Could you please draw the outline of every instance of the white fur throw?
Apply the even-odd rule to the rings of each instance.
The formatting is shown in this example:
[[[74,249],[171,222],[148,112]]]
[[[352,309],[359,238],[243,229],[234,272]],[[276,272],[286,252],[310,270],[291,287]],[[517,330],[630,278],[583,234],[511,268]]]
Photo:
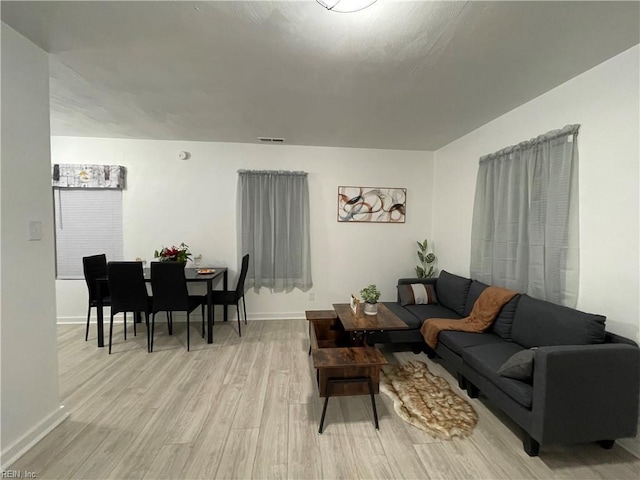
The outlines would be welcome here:
[[[452,390],[446,380],[430,373],[425,362],[409,362],[400,366],[388,367],[383,370],[380,383],[380,390],[393,399],[395,412],[407,422],[423,430],[437,438],[450,439],[455,436],[463,437],[471,434],[478,420],[476,412],[471,405]]]

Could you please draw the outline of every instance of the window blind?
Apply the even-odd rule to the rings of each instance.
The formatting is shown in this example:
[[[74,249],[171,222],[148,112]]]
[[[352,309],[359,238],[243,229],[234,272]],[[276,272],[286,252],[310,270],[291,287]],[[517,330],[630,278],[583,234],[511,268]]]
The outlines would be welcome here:
[[[123,259],[123,252],[122,190],[99,189],[81,188],[83,189],[54,188],[55,221],[56,235],[56,270],[58,279],[84,279],[82,261],[82,257],[92,255],[105,253],[108,261]]]

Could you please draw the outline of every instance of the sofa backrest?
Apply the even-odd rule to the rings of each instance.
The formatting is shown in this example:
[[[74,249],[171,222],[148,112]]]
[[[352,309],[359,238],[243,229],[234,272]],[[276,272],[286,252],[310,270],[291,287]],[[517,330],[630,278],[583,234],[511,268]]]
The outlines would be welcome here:
[[[517,343],[527,348],[542,346],[567,345],[582,345],[603,343],[605,339],[605,317],[601,315],[585,313],[571,308],[536,299],[523,294],[518,302],[512,327],[512,340]]]
[[[520,293],[511,299],[500,311],[492,325],[490,330],[497,335],[506,340],[512,340],[512,326],[520,295]],[[488,285],[473,279],[470,286],[463,314],[464,317],[469,316],[475,303],[480,295],[488,286]]]
[[[471,283],[470,279],[452,274],[443,270],[438,277],[436,284],[436,292],[439,304],[440,304],[454,311],[460,315],[464,315],[465,307]]]
[[[470,285],[464,310],[463,314],[465,317],[470,315],[471,310],[472,310],[475,303],[481,294],[489,285],[483,283],[476,280],[472,280]]]

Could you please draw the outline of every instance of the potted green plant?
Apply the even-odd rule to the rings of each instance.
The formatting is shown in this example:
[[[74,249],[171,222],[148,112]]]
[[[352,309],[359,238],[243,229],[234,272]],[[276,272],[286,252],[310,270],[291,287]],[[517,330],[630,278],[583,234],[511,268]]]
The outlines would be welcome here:
[[[364,306],[364,313],[368,315],[376,315],[378,310],[377,307],[377,302],[381,294],[376,285],[372,284],[360,290],[360,295],[365,303]]]
[[[416,276],[419,278],[429,278],[434,276],[435,270],[433,264],[436,260],[436,256],[432,253],[427,253],[428,249],[428,242],[426,238],[422,243],[417,241],[418,249],[417,254],[421,265],[416,266]]]

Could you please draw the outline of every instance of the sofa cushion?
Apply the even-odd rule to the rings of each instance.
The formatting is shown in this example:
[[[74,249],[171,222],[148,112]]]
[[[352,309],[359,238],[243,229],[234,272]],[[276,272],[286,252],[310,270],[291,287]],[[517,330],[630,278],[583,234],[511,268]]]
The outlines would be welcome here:
[[[468,347],[463,352],[463,360],[467,367],[472,369],[489,380],[498,388],[511,398],[529,410],[532,404],[533,389],[531,384],[522,381],[504,377],[498,374],[498,370],[505,361],[520,351],[524,350],[521,346],[512,342],[503,341],[498,343]]]
[[[422,324],[423,319],[418,317],[405,307],[403,307],[399,304],[395,302],[383,302],[388,309],[402,320],[408,325],[410,329],[419,329]],[[437,304],[432,306],[438,306]]]
[[[495,334],[506,340],[512,340],[512,326],[521,294],[517,294],[505,305],[503,307],[493,323],[491,329]]]
[[[605,316],[585,313],[571,308],[532,298],[527,295],[521,295],[515,314],[512,329],[512,340],[527,348],[538,346],[571,345],[581,345],[603,343],[605,336]]]
[[[406,285],[397,285],[400,302],[402,306],[417,304],[434,304],[438,303],[434,286],[429,284],[417,283]]]
[[[405,307],[399,307],[405,309],[419,319],[419,325],[415,328],[418,328],[422,325],[423,321],[429,318],[440,318],[457,319],[462,318],[458,314],[438,304],[428,304],[426,305],[408,305]]]
[[[436,291],[439,303],[444,306],[454,311],[460,315],[464,316],[466,302],[469,290],[471,284],[471,280],[460,276],[455,275],[445,271],[441,271],[436,284]]]
[[[512,325],[516,309],[520,295],[518,294],[511,299],[500,311],[492,325],[490,330],[505,340],[511,340],[512,334]],[[464,311],[463,316],[469,316],[477,299],[480,295],[489,285],[473,279],[470,286]]]
[[[441,331],[438,336],[438,343],[442,344],[457,354],[462,356],[462,352],[466,347],[503,342],[504,340],[492,333],[487,332],[483,333],[477,333],[453,331]]]
[[[395,302],[383,302],[390,311],[396,315],[408,325],[410,329],[419,329],[426,318],[452,318],[456,319],[461,317],[454,312],[437,304],[415,305],[408,305],[404,307]]]
[[[508,359],[505,362],[498,370],[498,374],[504,377],[520,380],[531,383],[533,374],[533,365],[536,346],[530,349],[520,351],[516,353]]]
[[[481,294],[489,285],[483,283],[476,280],[472,280],[469,289],[467,297],[463,314],[463,318],[469,316],[472,310],[475,303]]]

